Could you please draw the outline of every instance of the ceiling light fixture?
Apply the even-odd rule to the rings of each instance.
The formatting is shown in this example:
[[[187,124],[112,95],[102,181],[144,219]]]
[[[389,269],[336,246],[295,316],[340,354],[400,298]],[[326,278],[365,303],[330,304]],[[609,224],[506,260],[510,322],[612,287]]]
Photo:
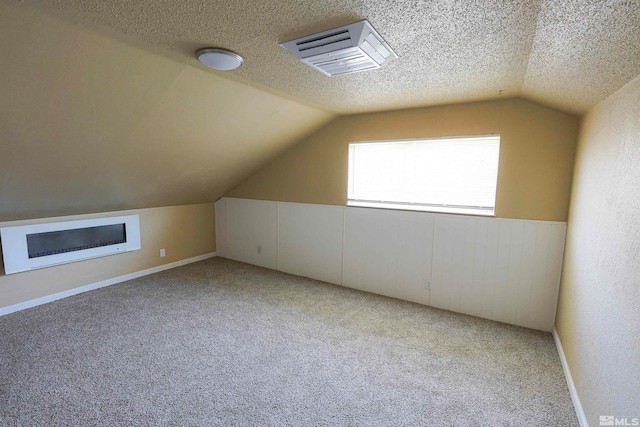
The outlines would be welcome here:
[[[196,55],[199,61],[205,65],[215,70],[224,71],[229,71],[238,68],[243,62],[243,58],[240,56],[228,50],[216,48],[204,48],[197,51]]]

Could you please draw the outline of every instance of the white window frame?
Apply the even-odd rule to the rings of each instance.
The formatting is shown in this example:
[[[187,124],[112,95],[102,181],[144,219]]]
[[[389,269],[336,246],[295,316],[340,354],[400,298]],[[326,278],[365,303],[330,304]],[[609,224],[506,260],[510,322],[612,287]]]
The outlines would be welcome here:
[[[348,173],[347,206],[403,210],[434,212],[481,216],[488,216],[495,217],[495,203],[497,196],[497,190],[499,178],[499,163],[501,139],[499,134],[447,137],[394,140],[351,142],[349,145],[348,162]],[[352,198],[354,182],[353,172],[354,168],[354,160],[352,154],[351,147],[356,145],[367,144],[398,144],[435,141],[436,142],[462,140],[466,141],[481,140],[487,139],[497,139],[498,145],[498,171],[496,171],[496,189],[492,207],[449,205],[419,203],[392,201],[367,200]]]

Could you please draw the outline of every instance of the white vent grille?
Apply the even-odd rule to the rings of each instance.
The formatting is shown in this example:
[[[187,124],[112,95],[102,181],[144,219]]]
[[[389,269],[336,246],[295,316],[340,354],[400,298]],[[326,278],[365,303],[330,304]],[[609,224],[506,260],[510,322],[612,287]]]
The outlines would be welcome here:
[[[395,53],[366,20],[349,25],[326,31],[280,44],[303,62],[328,76],[341,75],[378,68],[397,57]]]

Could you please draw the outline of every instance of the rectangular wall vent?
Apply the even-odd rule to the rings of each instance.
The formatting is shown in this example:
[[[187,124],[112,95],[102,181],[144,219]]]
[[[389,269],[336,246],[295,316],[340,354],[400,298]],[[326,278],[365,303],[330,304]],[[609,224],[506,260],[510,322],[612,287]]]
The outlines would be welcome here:
[[[364,20],[356,23],[289,41],[280,45],[292,53],[303,62],[328,76],[334,76],[379,68],[397,56],[389,46],[375,30],[368,21]]]
[[[141,249],[139,215],[128,215],[115,217],[7,227],[0,229],[5,270],[5,274],[10,274],[98,257]]]

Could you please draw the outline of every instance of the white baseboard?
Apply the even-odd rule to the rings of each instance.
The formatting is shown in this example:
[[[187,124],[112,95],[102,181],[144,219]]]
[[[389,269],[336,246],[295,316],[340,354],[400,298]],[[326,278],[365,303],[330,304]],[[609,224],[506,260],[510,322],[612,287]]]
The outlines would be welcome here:
[[[185,259],[124,275],[94,283],[82,286],[65,291],[45,296],[6,307],[0,308],[0,316],[9,314],[65,298],[82,293],[134,279],[166,270],[211,258],[216,256],[216,252]]]
[[[555,327],[554,327],[552,332],[556,347],[559,354],[564,373],[566,379],[570,394],[576,413],[579,423],[581,427],[588,427],[588,423],[579,397],[569,368],[559,336]]]

